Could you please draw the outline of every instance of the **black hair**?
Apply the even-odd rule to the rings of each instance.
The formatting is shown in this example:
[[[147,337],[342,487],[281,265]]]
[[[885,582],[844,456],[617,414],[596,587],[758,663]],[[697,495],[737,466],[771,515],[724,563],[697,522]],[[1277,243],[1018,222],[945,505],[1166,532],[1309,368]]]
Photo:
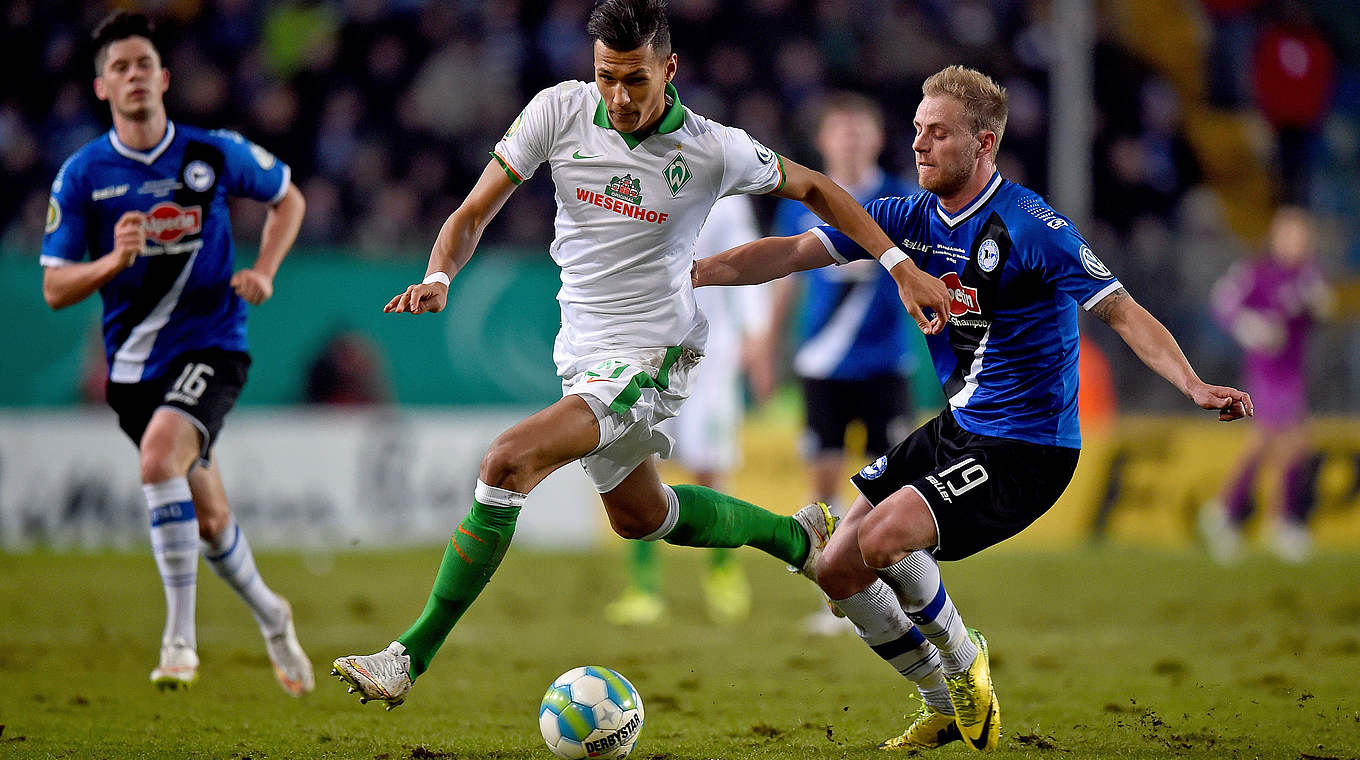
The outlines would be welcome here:
[[[99,24],[91,35],[96,76],[102,74],[108,47],[115,42],[132,37],[142,37],[150,41],[155,49],[154,24],[145,14],[118,11],[108,16]]]
[[[601,0],[592,10],[587,25],[587,33],[592,41],[599,41],[612,50],[623,52],[631,51],[650,44],[654,51],[662,57],[668,57],[671,53],[671,43],[666,0]]]

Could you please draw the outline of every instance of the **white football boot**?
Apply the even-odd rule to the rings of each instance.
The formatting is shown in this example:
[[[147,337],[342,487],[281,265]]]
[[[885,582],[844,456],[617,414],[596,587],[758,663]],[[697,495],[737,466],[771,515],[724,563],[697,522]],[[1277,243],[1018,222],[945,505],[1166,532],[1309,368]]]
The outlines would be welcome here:
[[[388,711],[402,704],[413,683],[410,677],[410,657],[405,652],[405,647],[395,640],[385,649],[374,654],[345,656],[334,660],[331,673],[349,685],[349,693],[358,693],[361,705],[371,700],[384,701]]]
[[[177,637],[170,642],[162,644],[158,666],[150,674],[150,680],[160,690],[170,690],[187,689],[196,682],[198,675],[199,660],[193,647],[189,646],[182,638]]]
[[[272,635],[265,634],[266,649],[277,679],[284,690],[294,697],[299,697],[312,691],[314,687],[314,671],[312,663],[300,645],[296,636],[291,606],[286,599],[281,598],[285,611],[285,625],[282,632]]]
[[[801,567],[788,566],[790,571],[800,573],[816,583],[816,563],[827,544],[839,520],[825,503],[815,502],[800,509],[793,517],[809,536],[809,552]]]

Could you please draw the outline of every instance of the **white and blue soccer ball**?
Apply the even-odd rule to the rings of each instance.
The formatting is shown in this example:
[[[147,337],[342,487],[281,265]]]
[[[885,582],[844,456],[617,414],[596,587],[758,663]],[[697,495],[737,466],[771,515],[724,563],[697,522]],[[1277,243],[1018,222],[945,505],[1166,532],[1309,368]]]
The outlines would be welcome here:
[[[540,706],[539,724],[542,735],[550,750],[564,760],[581,760],[585,758],[612,760],[626,757],[636,745],[644,719],[644,710],[641,697],[629,681],[613,670],[599,666],[584,666],[572,669],[561,675],[549,686]]]

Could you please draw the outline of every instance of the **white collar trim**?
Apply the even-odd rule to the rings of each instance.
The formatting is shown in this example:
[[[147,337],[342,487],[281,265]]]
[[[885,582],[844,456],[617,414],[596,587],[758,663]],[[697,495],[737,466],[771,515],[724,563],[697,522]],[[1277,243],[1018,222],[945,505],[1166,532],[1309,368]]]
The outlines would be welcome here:
[[[167,121],[167,127],[164,136],[160,142],[148,152],[143,152],[132,149],[123,144],[118,137],[115,129],[110,129],[109,136],[112,147],[122,156],[148,165],[152,164],[161,156],[174,140],[176,131],[173,121]]]
[[[999,172],[995,172],[990,182],[974,202],[953,216],[947,214],[937,198],[936,211],[940,219],[950,228],[956,227],[983,207],[993,196],[1002,182],[1002,178]]]

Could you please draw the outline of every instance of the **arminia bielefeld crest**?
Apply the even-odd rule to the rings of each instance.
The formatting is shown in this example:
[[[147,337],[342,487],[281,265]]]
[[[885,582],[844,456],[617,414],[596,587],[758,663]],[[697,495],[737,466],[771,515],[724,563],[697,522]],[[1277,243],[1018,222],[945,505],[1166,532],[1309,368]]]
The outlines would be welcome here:
[[[605,190],[605,195],[623,200],[636,205],[642,205],[642,195],[639,179],[632,178],[630,174],[625,174],[622,178],[615,176],[611,179]]]
[[[677,195],[680,190],[693,176],[682,155],[678,153],[662,172],[673,197]]]

